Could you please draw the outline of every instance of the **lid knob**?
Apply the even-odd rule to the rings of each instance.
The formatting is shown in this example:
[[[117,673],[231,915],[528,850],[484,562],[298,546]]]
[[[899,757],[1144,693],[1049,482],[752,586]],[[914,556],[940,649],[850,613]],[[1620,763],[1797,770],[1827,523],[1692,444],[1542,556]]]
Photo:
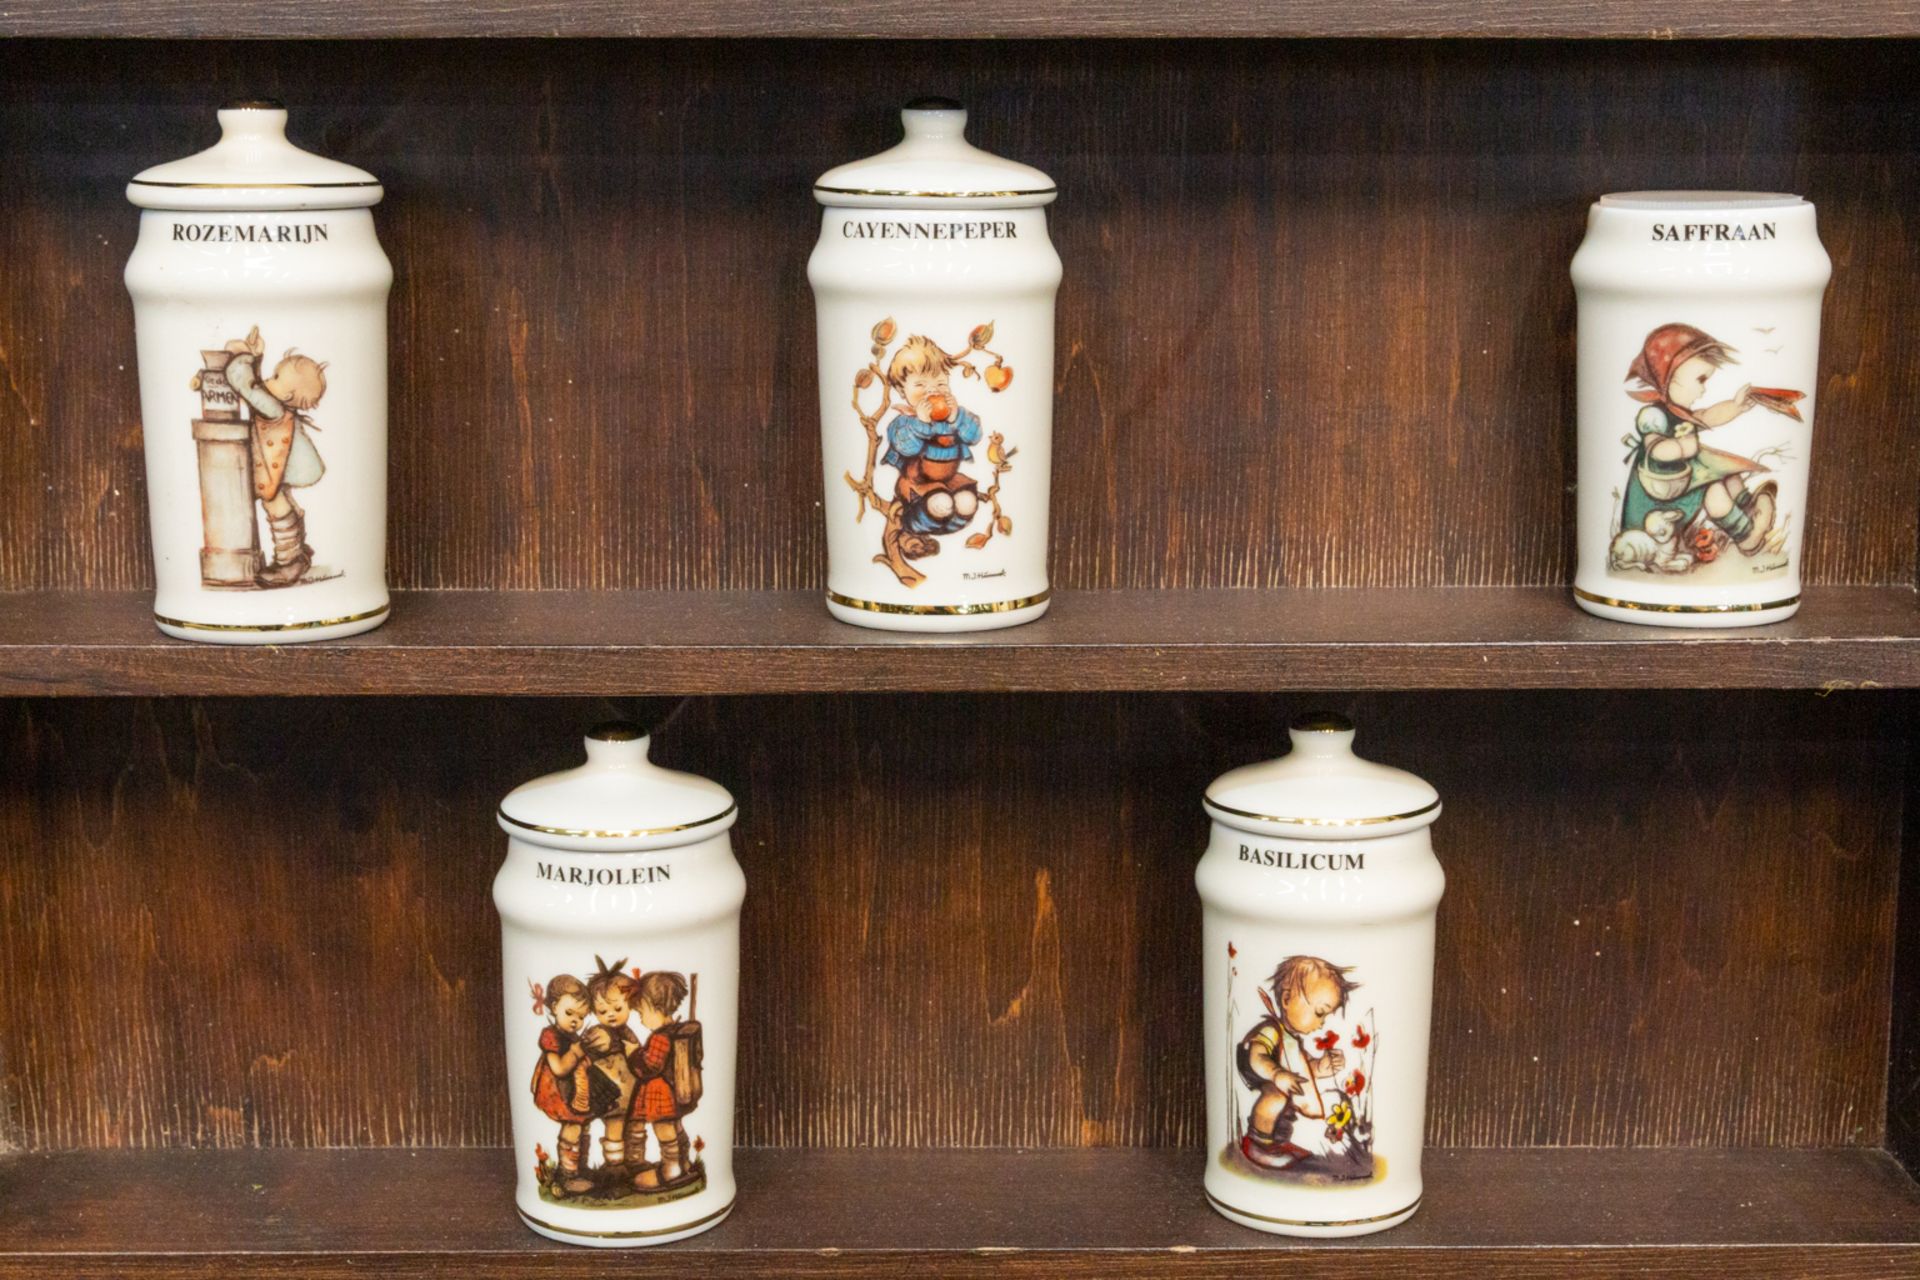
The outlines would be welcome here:
[[[586,735],[585,744],[589,764],[618,768],[629,768],[647,763],[650,744],[649,736],[633,722],[614,720],[595,725]]]
[[[961,103],[952,99],[937,97],[920,97],[906,104],[901,113],[903,126],[907,140],[964,140],[967,112]]]
[[[286,138],[288,113],[284,105],[274,99],[235,99],[222,105],[216,113],[221,129],[221,143],[257,152],[266,148],[284,148],[291,145]]]
[[[1290,723],[1288,732],[1294,751],[1310,757],[1333,757],[1351,754],[1355,731],[1353,723],[1344,716],[1329,712],[1313,712],[1298,717]]]

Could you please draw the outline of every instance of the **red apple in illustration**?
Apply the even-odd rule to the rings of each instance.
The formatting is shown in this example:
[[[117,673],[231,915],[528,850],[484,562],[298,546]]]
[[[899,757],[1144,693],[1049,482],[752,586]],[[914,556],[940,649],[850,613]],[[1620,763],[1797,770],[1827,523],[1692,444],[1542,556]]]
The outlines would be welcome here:
[[[985,371],[984,378],[986,384],[990,391],[997,392],[1004,390],[1012,382],[1013,372],[1011,367],[1003,365],[992,365]]]

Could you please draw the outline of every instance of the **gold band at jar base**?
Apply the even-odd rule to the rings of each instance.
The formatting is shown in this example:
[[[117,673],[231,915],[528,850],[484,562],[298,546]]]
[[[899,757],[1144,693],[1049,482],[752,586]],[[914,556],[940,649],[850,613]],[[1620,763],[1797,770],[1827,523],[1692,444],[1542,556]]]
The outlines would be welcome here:
[[[1659,604],[1628,601],[1596,594],[1575,586],[1572,591],[1579,599],[1609,607],[1640,611],[1675,614],[1712,614],[1760,612],[1796,605],[1802,599],[1799,595],[1775,601],[1749,604],[1707,605]]]
[[[843,607],[877,613],[922,616],[961,616],[1012,612],[1046,602],[1052,591],[1048,588],[1028,597],[1005,602],[965,605],[910,605],[868,601],[845,596],[833,591],[826,592],[829,601]]]
[[[201,623],[171,618],[155,613],[154,618],[161,624],[184,629],[225,632],[269,632],[313,630],[353,623],[386,614],[391,608],[390,603],[357,614],[331,619],[290,623]]]
[[[1411,1214],[1418,1209],[1422,1201],[1418,1199],[1403,1208],[1373,1216],[1341,1220],[1299,1220],[1277,1217],[1255,1213],[1230,1205],[1216,1197],[1209,1190],[1207,1198],[1216,1208],[1249,1219],[1290,1227],[1332,1229],[1369,1225]]]
[[[735,1202],[729,1201],[726,1205],[698,1219],[674,1226],[647,1230],[599,1231],[560,1226],[535,1217],[522,1210],[518,1210],[521,1217],[529,1224],[559,1235],[596,1239],[636,1239],[653,1238],[691,1231],[713,1223],[730,1212]]]

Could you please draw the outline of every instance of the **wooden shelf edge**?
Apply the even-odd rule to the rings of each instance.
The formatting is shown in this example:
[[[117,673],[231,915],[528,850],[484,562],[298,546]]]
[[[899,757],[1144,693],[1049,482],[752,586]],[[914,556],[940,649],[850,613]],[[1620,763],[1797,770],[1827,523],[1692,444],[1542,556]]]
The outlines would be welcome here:
[[[635,695],[895,691],[927,691],[923,664],[905,658],[928,647],[959,652],[939,676],[942,691],[1227,691],[1624,688],[1920,688],[1920,596],[1906,586],[1814,589],[1798,617],[1768,627],[1695,630],[1632,626],[1586,616],[1562,588],[1091,591],[1060,593],[1048,617],[1022,627],[942,637],[874,631],[834,622],[814,592],[396,592],[391,622],[365,635],[323,644],[244,647],[171,641],[152,628],[149,597],[135,592],[0,593],[0,695]]]
[[[1540,1274],[1546,1268],[1615,1275],[1662,1264],[1703,1266],[1709,1249],[1716,1275],[1737,1276],[1818,1262],[1826,1275],[1885,1274],[1920,1265],[1920,1188],[1886,1152],[1869,1149],[1531,1149],[1430,1151],[1422,1212],[1395,1231],[1344,1241],[1301,1242],[1249,1232],[1213,1214],[1200,1194],[1201,1155],[1169,1150],[753,1150],[739,1153],[739,1207],[721,1228],[677,1245],[622,1254],[621,1272],[878,1276],[924,1263],[946,1274],[1047,1275],[1231,1274],[1252,1249],[1326,1253],[1380,1276]],[[535,1237],[511,1210],[511,1154],[500,1149],[58,1153],[0,1157],[0,1276],[185,1275],[302,1277],[356,1274],[573,1275],[590,1255]]]
[[[1902,0],[1808,0],[1788,5],[1769,0],[1540,0],[1515,7],[1460,0],[1195,0],[1177,7],[1137,0],[1071,0],[1038,6],[1019,0],[979,0],[963,9],[943,13],[937,30],[928,27],[924,8],[902,0],[794,0],[780,4],[743,4],[722,0],[522,0],[456,6],[432,0],[341,0],[302,11],[302,37],[367,38],[510,37],[729,37],[942,38],[1177,37],[1799,38],[1909,36],[1920,34],[1920,9]],[[16,0],[0,13],[0,36],[279,39],[287,35],[283,7],[260,0]]]

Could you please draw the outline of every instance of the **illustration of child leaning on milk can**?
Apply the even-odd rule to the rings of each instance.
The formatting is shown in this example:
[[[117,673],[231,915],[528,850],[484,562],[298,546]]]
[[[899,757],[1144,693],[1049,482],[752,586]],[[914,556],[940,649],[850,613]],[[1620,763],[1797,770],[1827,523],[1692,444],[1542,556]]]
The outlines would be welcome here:
[[[315,553],[306,540],[304,513],[289,491],[318,483],[325,468],[308,432],[317,428],[305,412],[317,406],[326,390],[325,364],[290,349],[282,357],[269,377],[260,377],[266,346],[256,325],[244,339],[227,342],[224,349],[231,354],[223,372],[228,386],[249,409],[254,496],[266,514],[273,545],[273,562],[260,568],[255,579],[260,588],[292,586],[308,577]]]

